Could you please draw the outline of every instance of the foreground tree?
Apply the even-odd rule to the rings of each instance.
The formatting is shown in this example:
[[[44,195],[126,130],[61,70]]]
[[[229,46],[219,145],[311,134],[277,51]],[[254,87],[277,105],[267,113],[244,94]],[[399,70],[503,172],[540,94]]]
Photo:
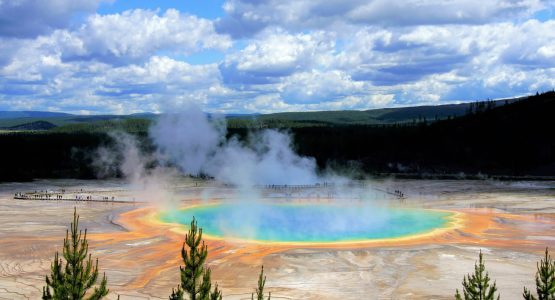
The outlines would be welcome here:
[[[463,294],[465,300],[489,300],[500,299],[500,295],[495,295],[497,290],[496,283],[490,284],[490,278],[488,274],[485,270],[482,253],[480,250],[479,258],[479,262],[475,264],[475,269],[474,274],[465,276],[462,283],[463,287]],[[456,290],[455,299],[458,300],[462,300],[463,299],[460,294],[458,289]]]
[[[193,217],[188,234],[186,234],[181,253],[184,264],[184,266],[180,266],[181,282],[176,289],[173,289],[169,299],[172,300],[182,300],[185,292],[188,295],[190,300],[218,300],[222,299],[222,294],[216,285],[212,292],[211,276],[211,272],[209,268],[205,268],[205,264],[208,252],[207,247],[202,239],[202,229],[197,227],[197,222]]]
[[[264,274],[264,269],[262,265],[261,271],[259,275],[258,283],[258,287],[256,289],[256,299],[259,300],[264,300],[264,288],[266,280],[266,276]],[[270,300],[271,296],[271,293],[269,293],[267,299]],[[251,299],[254,300],[254,294],[251,294]]]
[[[538,296],[537,298],[530,293],[532,292],[525,287],[524,288],[523,296],[525,300],[555,300],[555,264],[548,253],[548,249],[546,247],[545,253],[545,257],[537,264],[536,283],[536,292]]]
[[[99,284],[92,291],[88,291],[97,283],[98,277],[98,258],[94,264],[91,257],[88,253],[88,243],[86,237],[87,231],[82,232],[78,229],[79,223],[79,217],[74,208],[74,216],[73,221],[70,226],[70,230],[66,231],[66,238],[64,239],[63,254],[64,261],[58,257],[60,253],[56,252],[54,261],[51,266],[51,275],[46,277],[46,282],[47,286],[43,287],[43,295],[42,299],[67,300],[65,299],[78,300],[83,299],[96,300],[101,299],[108,294],[107,281],[105,274]]]

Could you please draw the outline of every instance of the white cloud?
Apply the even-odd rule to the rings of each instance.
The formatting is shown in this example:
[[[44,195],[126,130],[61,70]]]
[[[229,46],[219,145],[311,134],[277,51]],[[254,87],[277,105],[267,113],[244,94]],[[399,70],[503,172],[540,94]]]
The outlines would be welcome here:
[[[543,89],[549,88],[549,80],[545,81],[545,76],[539,76],[538,69],[547,74],[552,73],[554,61],[549,56],[549,50],[555,38],[555,21],[540,22],[535,20],[531,20],[517,24],[507,22],[482,25],[467,25],[421,26],[372,30],[368,29],[360,30],[337,57],[337,68],[347,71],[355,79],[394,91],[399,95],[397,100],[413,104],[418,102],[427,103],[439,100],[461,100],[482,99],[489,97],[518,95],[533,91],[539,86]]]
[[[166,57],[153,56],[143,65],[132,65],[114,68],[104,74],[100,73],[102,81],[96,84],[104,89],[101,93],[130,94],[128,93],[141,94],[166,94],[173,95],[194,90],[204,90],[219,82],[219,73],[215,64],[205,65],[191,65],[185,62],[179,61]]]
[[[540,0],[492,0],[488,1],[476,0],[414,0],[402,1],[374,0],[364,4],[349,12],[348,16],[352,21],[370,24],[401,25],[401,26],[431,24],[482,24],[504,19],[530,15],[530,14],[543,8],[544,6]]]
[[[298,73],[286,78],[283,82],[281,89],[283,97],[286,103],[319,103],[332,102],[350,95],[355,95],[363,93],[365,85],[363,82],[352,81],[349,75],[341,71],[334,70],[332,71],[323,72],[317,71]]]
[[[300,111],[340,110],[362,110],[385,107],[385,106],[393,104],[396,95],[389,94],[353,95],[318,103],[288,103],[282,99],[279,93],[275,93],[273,94],[268,94],[260,95],[249,101],[244,104],[243,110],[247,112],[260,113],[287,112]]]
[[[212,94],[217,95],[219,90],[225,89],[219,85],[219,73],[216,64],[204,65],[192,65],[166,57],[153,56],[146,63],[138,65],[135,64],[117,67],[102,63],[79,62],[65,63],[61,62],[59,57],[37,56],[35,61],[26,61],[29,65],[22,62],[13,63],[2,70],[2,76],[0,80],[0,94],[11,94],[11,99],[6,99],[3,104],[18,102],[20,97],[28,99],[43,99],[38,103],[45,103],[52,102],[59,110],[76,111],[85,108],[92,111],[122,113],[127,113],[145,111],[159,111],[167,105],[180,101],[202,101]],[[46,99],[54,96],[58,100],[54,101]]]
[[[502,52],[502,58],[504,63],[519,65],[525,68],[530,67],[534,68],[541,67],[555,67],[554,51],[555,49],[555,21],[553,20],[546,22],[539,22],[535,20],[531,20],[524,23],[520,26],[511,28],[508,32],[503,33],[506,37],[509,46]]]
[[[362,24],[369,25],[402,26],[449,24],[484,24],[496,21],[527,17],[540,10],[552,4],[548,1],[536,0],[491,0],[487,1],[471,0],[375,0],[368,1],[356,0],[267,0],[260,1],[241,0],[228,0],[224,6],[227,15],[218,22],[218,29],[222,32],[229,33],[236,37],[250,36],[269,26],[277,26],[296,31],[303,31],[307,29],[322,29],[333,30],[342,24]]]
[[[239,27],[227,26],[228,32],[247,25],[243,40],[233,40],[227,35],[218,33],[212,21],[172,10],[164,11],[132,10],[110,15],[90,15],[74,27],[50,30],[39,36],[0,36],[0,109],[38,109],[96,113],[128,113],[144,111],[159,111],[171,106],[193,101],[213,112],[264,112],[335,109],[366,109],[386,106],[436,104],[447,101],[495,98],[524,94],[554,88],[555,81],[555,20],[541,22],[528,17],[534,12],[553,3],[536,0],[494,0],[478,5],[476,1],[409,0],[401,3],[411,14],[395,14],[397,19],[381,20],[398,8],[400,2],[346,0],[314,1],[263,1],[231,0],[224,5],[229,15],[218,21],[219,26],[232,21]],[[209,49],[219,52],[221,59],[217,62],[197,64],[185,62],[192,53],[202,53]],[[436,10],[445,11],[440,17],[433,14]]]
[[[215,33],[213,25],[211,21],[193,16],[182,14],[175,10],[169,10],[160,16],[153,11],[143,10],[125,11],[120,14],[90,16],[85,23],[75,30],[56,30],[50,34],[31,39],[0,38],[0,66],[4,65],[13,64],[20,60],[34,61],[37,56],[59,56],[64,62],[79,61],[100,61],[118,65],[136,63],[148,60],[152,56],[161,53],[165,55],[186,55],[208,49],[224,50],[232,45],[229,37]]]
[[[245,83],[269,83],[276,82],[276,78],[281,77],[288,76],[296,72],[314,68],[325,68],[331,58],[331,53],[334,48],[334,39],[324,33],[300,34],[292,35],[282,32],[268,32],[268,34],[249,44],[243,49],[236,53],[231,54],[227,56],[225,61],[221,66],[225,82],[234,83],[238,79]]]
[[[54,37],[63,48],[64,56],[68,59],[96,59],[110,62],[115,61],[122,61],[127,62],[143,59],[155,54],[159,51],[176,54],[190,54],[205,49],[213,49],[224,50],[232,45],[228,36],[216,34],[211,21],[194,16],[182,14],[176,10],[171,9],[160,15],[153,11],[136,9],[119,14],[105,15],[92,15],[78,30],[71,32],[55,32]]]
[[[31,38],[43,34],[47,33],[54,29],[66,27],[69,23],[71,17],[78,13],[92,13],[100,2],[110,2],[113,0],[51,0],[47,1],[41,0],[2,0],[0,3],[0,18],[1,22],[0,31],[0,36]]]

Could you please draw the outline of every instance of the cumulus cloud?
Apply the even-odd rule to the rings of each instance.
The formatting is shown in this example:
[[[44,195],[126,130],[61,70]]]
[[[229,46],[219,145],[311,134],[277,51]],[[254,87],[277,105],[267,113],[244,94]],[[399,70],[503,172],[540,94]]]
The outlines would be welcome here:
[[[514,33],[510,39],[509,47],[506,48],[501,55],[501,58],[504,63],[518,65],[524,68],[536,68],[555,67],[555,43],[549,41],[555,40],[555,22],[551,21],[542,23],[535,20],[524,22],[518,31],[511,27],[511,33]]]
[[[23,21],[28,15],[13,9],[30,5],[32,0],[0,1],[0,19],[9,25],[0,27],[0,109],[29,109],[60,110],[81,113],[131,113],[145,111],[161,111],[163,106],[194,102],[211,112],[264,112],[335,109],[363,109],[401,105],[435,104],[451,101],[507,97],[555,87],[555,20],[537,20],[532,16],[540,10],[553,7],[553,1],[529,0],[494,0],[486,2],[453,0],[445,1],[431,0],[387,1],[380,0],[276,1],[229,0],[224,5],[225,15],[217,20],[209,20],[175,10],[158,11],[137,9],[108,15],[89,14],[67,28],[67,22],[45,24],[42,31],[27,31],[12,24],[16,14]],[[51,8],[40,13],[47,15],[54,11],[68,11],[63,14],[57,13],[60,19],[69,19],[74,12],[92,12],[98,1],[57,1],[66,10]],[[190,54],[203,56],[207,51],[217,52],[216,59],[196,63]]]
[[[20,60],[34,60],[36,56],[56,56],[65,63],[73,61],[98,61],[118,65],[122,65],[143,62],[160,53],[168,55],[186,55],[208,49],[224,50],[231,46],[230,38],[216,33],[211,21],[194,16],[183,14],[171,9],[160,15],[154,11],[137,9],[119,14],[103,15],[92,15],[80,27],[73,30],[66,29],[56,30],[49,34],[40,36],[34,39],[0,38],[0,66],[16,62]]]
[[[219,72],[216,64],[193,65],[170,57],[170,55],[186,55],[208,49],[225,49],[231,45],[230,39],[226,36],[215,33],[212,22],[208,20],[170,10],[160,14],[154,11],[142,10],[134,10],[112,15],[92,15],[79,28],[55,30],[49,34],[30,39],[0,37],[0,93],[2,101],[1,109],[17,109],[30,108],[27,104],[34,103],[35,108],[76,112],[124,113],[146,111],[160,111],[161,102],[173,101],[177,102],[187,98],[204,101],[212,94],[221,94],[226,89],[219,84]]]
[[[238,81],[241,83],[269,83],[276,82],[276,78],[281,77],[288,76],[298,71],[302,71],[311,68],[317,67],[321,68],[325,67],[334,48],[334,40],[323,33],[302,34],[292,35],[282,32],[270,33],[262,38],[249,44],[243,49],[237,53],[229,55],[224,62],[220,65],[224,81],[228,83],[234,83]]]
[[[305,37],[309,34],[283,35],[278,38],[261,37],[238,53],[228,57],[227,66],[234,66],[233,70],[221,68],[225,83],[237,86],[266,86],[259,96],[253,97],[250,104],[242,106],[251,111],[296,110],[340,108],[367,108],[395,104],[391,102],[363,101],[374,95],[395,95],[392,99],[399,105],[437,104],[441,100],[463,100],[493,98],[524,94],[540,88],[549,89],[552,60],[549,62],[555,22],[530,20],[519,24],[505,22],[480,25],[428,25],[405,27],[365,27],[355,32],[350,39],[342,39],[339,46],[332,37],[331,42],[317,44],[321,47],[298,47],[295,37]],[[538,67],[547,68],[539,72],[534,70]],[[293,51],[296,49],[310,49],[310,51]],[[280,70],[273,73],[268,70]]]
[[[228,36],[216,34],[211,21],[194,16],[183,14],[173,9],[169,9],[160,16],[154,11],[136,9],[119,14],[103,15],[94,15],[89,17],[86,23],[76,30],[71,32],[63,31],[56,32],[52,37],[61,48],[64,58],[68,60],[77,59],[95,59],[108,62],[131,62],[149,57],[160,51],[168,53],[190,54],[205,49],[215,49],[224,50],[232,45]]]
[[[358,22],[372,24],[381,24],[399,26],[437,24],[482,24],[500,20],[528,15],[545,7],[541,0],[499,0],[491,1],[469,0],[421,0],[399,1],[375,0],[366,3],[348,13],[349,18],[354,22]]]
[[[122,88],[126,87],[152,85],[158,88],[157,93],[174,88],[186,90],[197,89],[207,89],[213,84],[218,82],[218,74],[216,64],[200,65],[191,65],[185,62],[172,59],[168,57],[153,56],[144,65],[131,65],[115,68],[106,74],[101,83],[105,86],[110,86]]]
[[[352,78],[358,81],[369,81],[378,86],[388,86],[417,81],[428,75],[446,73],[468,62],[475,53],[475,45],[467,45],[458,40],[453,39],[453,32],[473,33],[467,31],[468,28],[421,26],[410,30],[404,29],[381,30],[377,32],[362,30],[356,33],[355,37],[345,50],[340,57],[340,62],[343,68],[351,70]]]
[[[349,75],[344,72],[333,70],[334,71],[320,72],[318,71],[299,73],[289,77],[283,82],[282,93],[283,97],[286,103],[316,103],[333,101],[351,95],[363,94],[365,85],[363,82],[356,82],[352,80]]]
[[[284,0],[266,0],[262,1],[240,0],[229,0],[223,5],[227,15],[218,22],[217,27],[219,31],[228,33],[236,37],[252,36],[268,26],[277,26],[293,30],[320,29],[329,29],[345,23],[372,25],[401,26],[440,24],[483,24],[496,21],[528,16],[544,8],[549,5],[549,1],[535,0],[493,0],[489,1],[469,0],[416,0],[402,1],[380,0],[365,1],[359,0]]]
[[[257,96],[252,100],[246,101],[242,105],[243,110],[247,112],[260,113],[287,112],[304,111],[333,110],[365,110],[371,108],[376,108],[394,105],[396,95],[392,94],[388,94],[383,91],[376,90],[358,94],[352,94],[319,102],[302,102],[298,101],[284,100],[279,93],[264,94]]]
[[[59,58],[45,55],[39,55],[29,60],[17,60],[2,69],[0,80],[0,93],[11,95],[2,103],[7,107],[20,107],[20,97],[40,99],[38,103],[47,103],[57,110],[76,112],[83,110],[106,113],[128,113],[145,111],[158,112],[164,104],[188,100],[195,100],[201,103],[213,94],[218,95],[222,88],[219,84],[217,65],[193,65],[162,56],[154,56],[142,64],[134,64],[115,67],[104,63],[74,62],[64,63]],[[56,101],[48,100],[55,95]]]
[[[4,0],[0,2],[0,22],[3,26],[0,26],[0,36],[30,38],[50,32],[54,29],[67,27],[72,16],[78,13],[92,13],[100,2],[110,2],[106,0],[54,0],[46,2],[42,0]]]
[[[373,30],[364,29],[359,31],[338,57],[338,68],[346,69],[354,80],[370,83],[376,87],[383,87],[395,92],[399,101],[406,99],[406,103],[428,103],[433,100],[460,100],[494,98],[523,94],[534,91],[539,86],[549,89],[549,84],[538,84],[542,81],[551,82],[537,73],[551,73],[552,62],[549,58],[549,46],[553,37],[554,21],[540,22],[533,19],[519,24],[515,24],[507,22],[482,25],[449,25],[439,26],[431,25]],[[493,78],[498,78],[493,85]],[[468,93],[473,90],[479,93]]]

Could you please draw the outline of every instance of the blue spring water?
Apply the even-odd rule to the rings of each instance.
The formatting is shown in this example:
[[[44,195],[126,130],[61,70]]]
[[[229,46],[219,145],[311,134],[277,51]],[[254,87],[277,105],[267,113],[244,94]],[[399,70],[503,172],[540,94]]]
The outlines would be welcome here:
[[[404,237],[429,232],[435,229],[447,226],[451,213],[431,210],[377,207],[361,205],[309,205],[287,204],[219,204],[215,205],[197,206],[175,211],[162,213],[160,217],[163,222],[176,223],[188,226],[194,216],[205,234],[216,237],[222,237],[269,242],[301,242],[314,243],[358,241]]]

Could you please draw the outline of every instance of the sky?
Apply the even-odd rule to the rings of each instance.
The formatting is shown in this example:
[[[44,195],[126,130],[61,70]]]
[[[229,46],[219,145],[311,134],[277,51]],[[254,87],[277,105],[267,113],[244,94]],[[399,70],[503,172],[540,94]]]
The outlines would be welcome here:
[[[361,110],[387,107],[429,105],[510,97],[551,90],[555,87],[555,0],[250,0],[0,0],[0,110],[34,110],[67,112],[79,114],[122,114],[172,111],[187,103],[197,103],[204,111],[219,113],[267,113],[285,111],[339,110],[350,109]]]

